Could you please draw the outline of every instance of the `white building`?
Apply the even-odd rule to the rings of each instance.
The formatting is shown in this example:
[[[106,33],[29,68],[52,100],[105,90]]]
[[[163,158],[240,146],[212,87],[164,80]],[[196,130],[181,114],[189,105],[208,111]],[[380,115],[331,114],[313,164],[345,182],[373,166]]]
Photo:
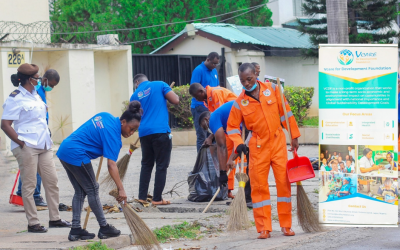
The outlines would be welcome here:
[[[220,53],[222,47],[225,49],[226,68],[226,77],[237,75],[238,68],[241,63],[250,62],[256,62],[260,64],[261,68],[260,76],[268,75],[283,78],[286,86],[314,87],[314,95],[309,113],[310,117],[318,115],[318,59],[305,59],[300,56],[300,50],[311,46],[308,35],[301,35],[301,33],[294,29],[274,27],[260,27],[238,26],[227,24],[217,24],[196,23],[192,24],[188,24],[186,28],[152,53],[153,54],[205,55],[213,51]]]

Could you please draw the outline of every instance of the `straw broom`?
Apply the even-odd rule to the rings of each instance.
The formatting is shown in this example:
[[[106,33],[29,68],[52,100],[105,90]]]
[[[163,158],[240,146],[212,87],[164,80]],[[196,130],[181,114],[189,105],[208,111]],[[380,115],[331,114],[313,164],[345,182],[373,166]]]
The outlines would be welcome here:
[[[250,180],[246,173],[243,173],[244,167],[244,155],[242,152],[241,159],[241,165],[240,170],[235,176],[239,183],[239,187],[238,191],[229,208],[229,219],[227,229],[229,231],[234,231],[249,229],[252,225],[248,217],[247,208],[244,189],[247,181]],[[245,127],[243,123],[242,140],[245,141]]]
[[[319,223],[319,219],[317,214],[312,205],[302,185],[301,181],[296,182],[297,192],[297,210],[298,224],[300,225],[304,232],[322,232],[323,230]],[[290,126],[285,103],[279,78],[277,78],[277,81],[280,94],[285,118],[288,130],[287,129],[291,143],[292,140]]]
[[[137,214],[129,204],[124,204],[126,203],[122,201],[121,206],[127,223],[135,240],[135,242],[140,250],[162,249],[158,242],[157,238],[152,231],[148,227],[145,223]],[[109,194],[117,199],[118,193],[117,189],[113,189]]]
[[[122,183],[126,174],[130,159],[132,154],[138,147],[136,146],[139,140],[139,137],[135,142],[134,144],[130,144],[130,146],[129,150],[122,158],[117,161],[117,167],[121,181]],[[108,192],[114,189],[116,189],[116,185],[110,174],[107,172],[100,183],[100,184],[105,192]]]

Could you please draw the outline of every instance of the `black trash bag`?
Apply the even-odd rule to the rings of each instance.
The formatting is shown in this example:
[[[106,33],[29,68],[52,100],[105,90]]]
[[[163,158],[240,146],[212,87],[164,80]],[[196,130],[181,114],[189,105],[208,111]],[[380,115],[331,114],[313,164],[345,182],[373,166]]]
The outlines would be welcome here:
[[[221,189],[215,200],[227,200],[228,188],[227,186],[220,186],[219,181],[219,167],[217,155],[217,149],[215,145],[208,147],[203,147],[199,150],[194,168],[193,168],[192,172],[189,173],[188,178],[189,191],[188,200],[195,202],[206,202],[210,201],[219,187],[222,188]]]
[[[319,164],[320,166],[319,158],[317,157],[309,157],[309,159],[312,164],[313,169],[315,170],[319,170]]]

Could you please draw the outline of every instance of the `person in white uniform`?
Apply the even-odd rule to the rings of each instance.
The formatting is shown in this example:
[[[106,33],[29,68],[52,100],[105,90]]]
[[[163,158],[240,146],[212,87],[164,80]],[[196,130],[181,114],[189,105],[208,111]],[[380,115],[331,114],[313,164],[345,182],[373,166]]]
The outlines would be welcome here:
[[[375,164],[372,158],[372,150],[369,148],[365,148],[363,151],[363,156],[359,161],[359,165],[361,173],[366,173],[377,170],[382,169],[384,169],[384,167],[381,167]]]
[[[49,222],[49,227],[71,227],[71,223],[60,219],[59,210],[59,195],[58,180],[55,165],[53,161],[52,141],[46,119],[46,113],[47,107],[37,93],[33,84],[37,79],[34,77],[37,73],[39,69],[37,65],[25,63],[18,68],[18,73],[11,76],[11,80],[13,84],[20,83],[19,87],[10,94],[3,105],[3,113],[1,123],[1,128],[11,140],[11,149],[13,154],[16,158],[19,166],[22,182],[22,197],[25,211],[28,222],[28,232],[39,233],[43,233],[47,232],[47,228],[41,225],[37,215],[37,211],[33,195],[37,183],[36,178],[38,171],[42,179],[43,185],[45,189],[46,198],[48,205],[50,221]],[[14,128],[10,125],[14,124]]]

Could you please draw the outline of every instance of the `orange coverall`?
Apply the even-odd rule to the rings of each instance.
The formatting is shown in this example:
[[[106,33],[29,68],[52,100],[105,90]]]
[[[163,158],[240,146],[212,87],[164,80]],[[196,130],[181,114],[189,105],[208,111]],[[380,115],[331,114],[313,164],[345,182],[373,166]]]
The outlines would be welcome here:
[[[234,143],[235,151],[237,146],[244,143],[241,138],[240,133],[240,125],[243,120],[247,128],[252,131],[252,136],[249,142],[250,158],[249,173],[251,182],[253,209],[256,227],[258,232],[265,231],[272,231],[271,212],[271,205],[268,178],[270,167],[271,165],[275,177],[277,192],[277,202],[278,214],[281,227],[291,227],[292,223],[291,208],[291,187],[288,179],[286,170],[287,156],[286,139],[281,124],[287,129],[286,123],[280,96],[280,90],[278,86],[270,82],[265,83],[257,81],[260,87],[258,101],[242,92],[233,105],[228,119],[227,128],[227,133]],[[285,107],[288,112],[290,126],[293,139],[301,136],[295,119],[285,98]]]
[[[207,106],[210,112],[214,112],[217,108],[230,101],[238,99],[237,98],[237,96],[232,92],[225,88],[221,87],[214,87],[206,86],[207,95],[206,108]]]
[[[230,139],[228,135],[225,134],[226,141],[226,145],[228,158],[230,157],[234,149],[234,142]],[[231,172],[228,177],[228,189],[230,190],[234,190],[234,184],[235,178],[236,168],[235,168],[231,170]],[[245,155],[244,158],[244,167],[243,172],[246,173],[247,162],[246,157]],[[239,167],[241,167],[241,160],[240,156],[235,160],[235,164],[239,164]]]

